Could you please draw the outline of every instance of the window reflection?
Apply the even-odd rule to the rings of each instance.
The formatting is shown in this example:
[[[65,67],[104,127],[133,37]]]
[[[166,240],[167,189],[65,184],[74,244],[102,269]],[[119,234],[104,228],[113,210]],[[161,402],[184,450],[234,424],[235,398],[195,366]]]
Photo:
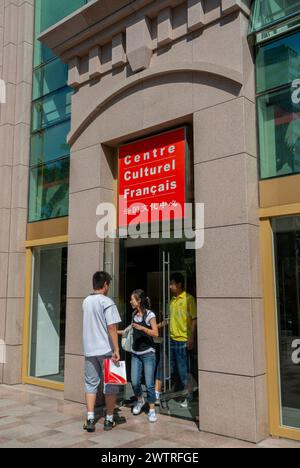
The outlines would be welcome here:
[[[54,381],[63,383],[64,377],[65,341],[66,309],[67,262],[67,248],[62,246],[57,247],[44,247],[34,249],[33,256],[34,262],[33,266],[34,274],[31,320],[30,353],[30,360],[29,364],[30,376]]]
[[[294,104],[292,98],[293,90],[290,88],[279,92],[268,94],[258,99],[259,136],[260,150],[260,166],[261,178],[268,178],[292,174],[300,172],[300,104]]]
[[[284,19],[290,16],[299,12],[300,14],[300,9],[299,0],[255,0],[252,13],[250,31],[253,32],[257,31],[274,23]]]
[[[68,207],[69,177],[69,158],[32,169],[31,168],[29,210],[29,218],[30,222],[41,220],[67,216],[68,212]]]
[[[287,426],[300,428],[300,394],[299,390],[300,386],[300,217],[289,217],[273,220],[274,240],[277,290],[278,330],[279,348],[281,391],[282,419],[282,424]]]

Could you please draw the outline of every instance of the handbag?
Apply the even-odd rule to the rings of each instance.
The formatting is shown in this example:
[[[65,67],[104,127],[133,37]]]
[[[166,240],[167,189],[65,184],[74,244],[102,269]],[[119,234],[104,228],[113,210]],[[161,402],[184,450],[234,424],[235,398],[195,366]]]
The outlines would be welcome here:
[[[119,361],[118,363],[114,363],[111,359],[105,359],[104,364],[104,384],[107,385],[126,385],[127,383],[126,365],[125,361]]]
[[[132,323],[131,325],[127,327],[124,331],[122,339],[122,346],[123,350],[129,353],[132,353],[133,351],[133,331]]]

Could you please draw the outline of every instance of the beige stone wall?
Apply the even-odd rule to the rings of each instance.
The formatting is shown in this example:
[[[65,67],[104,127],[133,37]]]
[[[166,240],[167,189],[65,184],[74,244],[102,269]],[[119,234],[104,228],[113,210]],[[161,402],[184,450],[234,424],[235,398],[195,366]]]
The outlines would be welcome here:
[[[117,144],[185,123],[193,126],[196,200],[206,205],[205,247],[197,253],[197,271],[199,326],[200,429],[255,442],[267,437],[268,431],[262,298],[260,272],[256,130],[254,68],[253,58],[247,42],[248,12],[244,2],[228,0],[146,1],[137,2],[140,6],[126,15],[119,11],[117,21],[101,29],[101,24],[80,36],[80,20],[89,21],[89,10],[69,21],[68,30],[77,32],[76,38],[57,47],[64,59],[69,62],[69,82],[77,90],[73,97],[71,143],[71,176],[66,365],[65,398],[83,402],[82,312],[80,304],[91,288],[91,276],[96,269],[104,267],[104,245],[96,236],[96,207],[102,201],[113,200],[113,161]],[[56,42],[63,32],[62,27],[47,34],[47,44]]]
[[[25,267],[25,255],[24,244],[26,236],[29,150],[31,95],[33,34],[33,0],[0,0],[0,79],[4,80],[6,84],[7,104],[0,104],[0,339],[5,340],[7,347],[7,364],[0,367],[0,383],[15,384],[21,382],[21,368],[22,336],[24,305]]]

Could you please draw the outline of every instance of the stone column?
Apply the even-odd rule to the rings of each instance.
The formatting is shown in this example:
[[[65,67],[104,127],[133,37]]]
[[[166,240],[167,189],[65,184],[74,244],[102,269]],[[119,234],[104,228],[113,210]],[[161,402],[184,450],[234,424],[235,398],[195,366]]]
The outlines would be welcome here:
[[[255,96],[253,72],[254,66],[246,37],[247,23],[245,18],[242,23],[242,47],[245,82],[240,96],[228,102],[199,111],[194,116],[196,201],[205,203],[205,244],[203,249],[197,253],[197,272],[199,321],[200,430],[254,442],[262,441],[268,434],[268,420],[267,416],[263,309],[260,264],[260,236],[258,212],[258,185]]]
[[[113,202],[114,197],[113,184],[114,184],[112,162],[113,164],[113,155],[99,144],[91,145],[72,152],[71,157],[70,179],[69,248],[67,320],[66,341],[65,392],[65,398],[68,400],[84,402],[83,369],[84,364],[82,338],[82,303],[84,299],[92,290],[92,277],[95,272],[104,268],[104,242],[100,241],[96,234],[97,217],[96,212],[97,207],[100,202]]]
[[[29,152],[32,74],[33,31],[34,15],[33,0],[0,0],[0,76],[6,83],[6,104],[1,104],[0,125],[0,142],[1,146],[0,159],[0,310],[0,339],[5,340],[7,362],[0,371],[0,382],[11,384],[21,383],[22,334],[24,306],[25,249],[27,214],[28,182]]]

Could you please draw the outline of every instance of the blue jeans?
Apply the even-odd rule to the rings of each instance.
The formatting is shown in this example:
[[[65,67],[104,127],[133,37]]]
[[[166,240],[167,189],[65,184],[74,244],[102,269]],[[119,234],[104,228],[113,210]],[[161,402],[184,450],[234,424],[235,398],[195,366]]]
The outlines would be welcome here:
[[[152,352],[140,356],[138,355],[132,354],[132,362],[131,373],[132,385],[135,396],[139,398],[143,396],[142,383],[143,371],[144,373],[147,392],[147,399],[149,404],[153,404],[156,402],[155,385],[156,354]]]
[[[188,347],[186,342],[180,342],[172,340],[171,341],[170,349],[171,353],[171,369],[173,376],[177,376],[181,386],[180,390],[183,390],[187,388],[189,371],[189,360]]]

